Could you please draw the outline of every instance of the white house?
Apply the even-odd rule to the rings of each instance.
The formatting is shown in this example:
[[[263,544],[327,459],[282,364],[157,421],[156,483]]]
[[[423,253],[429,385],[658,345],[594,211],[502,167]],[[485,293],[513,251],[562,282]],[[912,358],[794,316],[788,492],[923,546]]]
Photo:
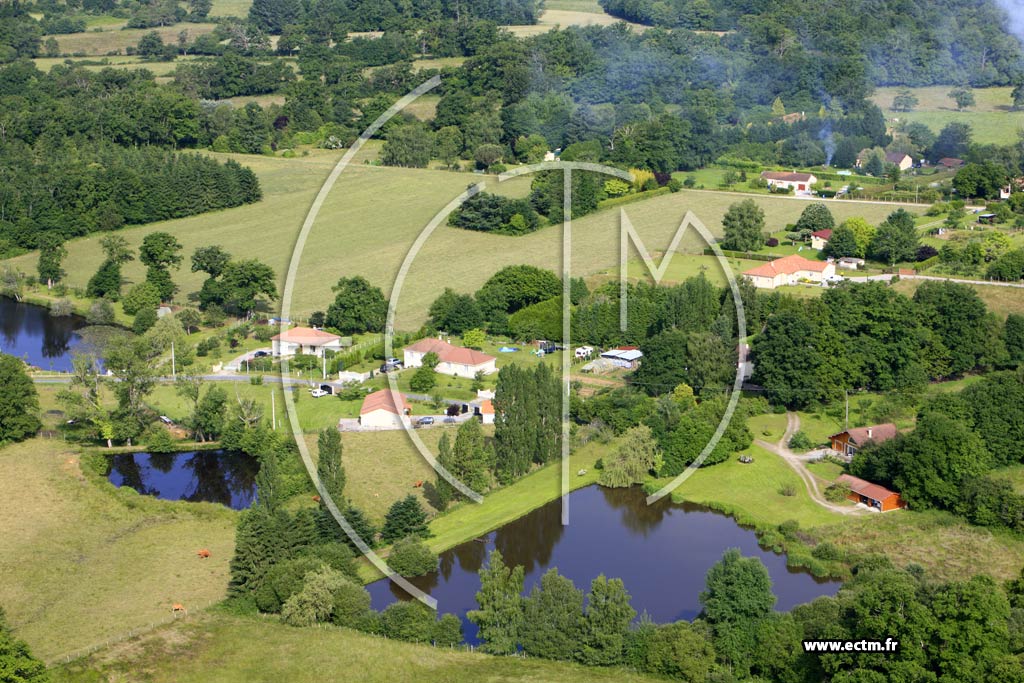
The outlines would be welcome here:
[[[811,234],[811,247],[819,251],[825,249],[831,237],[832,233],[832,229],[824,229],[822,230],[816,231]]]
[[[322,356],[325,350],[338,351],[342,349],[341,337],[317,329],[298,326],[285,331],[272,337],[272,355],[277,356],[292,356],[299,353]]]
[[[486,425],[489,424],[493,424],[495,420],[495,411],[493,403],[490,399],[485,399],[479,406],[479,414],[481,415],[482,423]]]
[[[852,257],[842,257],[837,260],[837,267],[841,269],[856,270],[865,265],[865,260],[860,258]]]
[[[496,372],[496,358],[482,352],[467,348],[454,346],[440,339],[432,338],[426,338],[404,348],[404,367],[409,368],[422,366],[424,356],[431,352],[437,354],[439,362],[434,371],[444,374],[469,378],[473,378],[478,371],[486,375]]]
[[[764,264],[742,273],[758,288],[767,289],[774,289],[779,286],[796,284],[802,281],[807,281],[819,283],[835,275],[835,264],[831,261],[812,261],[797,254],[793,254]]]
[[[402,394],[398,392],[393,392],[389,389],[381,389],[366,396],[360,410],[359,423],[363,429],[398,429],[408,424],[411,406]]]
[[[763,171],[760,175],[761,179],[765,180],[770,188],[784,188],[791,189],[797,194],[801,194],[806,195],[811,194],[811,186],[819,181],[813,174],[807,173]]]

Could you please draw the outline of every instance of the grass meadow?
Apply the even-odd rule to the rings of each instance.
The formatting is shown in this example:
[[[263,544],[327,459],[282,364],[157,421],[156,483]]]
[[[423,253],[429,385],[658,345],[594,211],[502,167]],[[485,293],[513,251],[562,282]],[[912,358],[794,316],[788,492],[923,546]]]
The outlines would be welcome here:
[[[48,661],[169,617],[172,602],[197,610],[222,599],[226,591],[229,561],[234,547],[235,513],[218,505],[172,503],[138,496],[132,491],[97,485],[82,475],[77,452],[58,440],[38,439],[0,449],[0,598],[12,626],[38,656]],[[212,557],[199,560],[196,550],[209,548]]]
[[[902,88],[877,88],[872,98],[883,110],[886,117],[904,121],[925,123],[937,133],[944,125],[953,122],[967,123],[972,126],[975,142],[986,144],[1005,144],[1015,138],[1019,129],[1024,128],[1024,111],[1012,111],[1011,87],[998,87],[974,89],[977,105],[964,111],[957,111],[955,104],[947,94],[952,90],[952,86],[930,86],[910,89],[920,102],[911,112],[899,112],[892,109],[893,99]]]
[[[173,25],[148,29],[130,29],[108,30],[96,30],[79,33],[53,36],[57,41],[61,53],[88,56],[103,56],[112,53],[124,53],[127,47],[135,47],[143,36],[153,31],[157,32],[165,43],[177,44],[179,34],[186,30],[192,38],[212,32],[216,25],[211,23],[179,23]],[[108,28],[117,29],[116,25]]]
[[[448,683],[456,681],[555,683],[629,683],[658,680],[620,669],[590,668],[532,658],[490,656],[466,651],[399,642],[336,627],[293,628],[280,623],[276,618],[243,618],[220,614],[205,614],[198,618],[189,618],[53,671],[54,683],[92,683],[97,680],[144,680],[154,683],[250,683],[254,681],[288,681],[292,683],[318,683],[325,680],[357,680],[363,683]]]
[[[528,192],[529,178],[520,178],[498,184],[494,177],[445,171],[389,168],[362,164],[359,157],[338,179],[310,234],[300,264],[291,315],[301,319],[315,310],[324,310],[333,298],[331,288],[341,276],[362,275],[388,293],[411,246],[432,217],[471,183],[485,181],[488,190],[522,197]],[[146,234],[160,229],[172,232],[184,246],[185,260],[199,245],[220,244],[238,258],[258,258],[275,268],[282,284],[294,241],[315,194],[340,154],[315,149],[309,156],[292,158],[228,155],[253,168],[261,180],[265,198],[257,204],[119,231],[135,247]],[[416,255],[402,287],[396,322],[397,329],[417,329],[425,320],[429,304],[446,287],[470,293],[501,267],[522,262],[559,271],[562,253],[561,227],[555,225],[525,236],[513,237],[473,232],[440,225]],[[651,252],[666,248],[686,211],[693,210],[714,234],[721,234],[721,219],[729,205],[742,199],[731,193],[683,191],[631,204],[625,210]],[[619,250],[619,212],[611,208],[573,221],[572,275],[591,275],[617,266]],[[90,236],[69,242],[68,285],[83,288],[102,260],[98,237]],[[807,202],[783,197],[756,198],[764,210],[769,228],[795,222]],[[838,221],[857,214],[877,224],[895,207],[846,201],[829,204]],[[203,273],[191,273],[186,267],[172,274],[180,290],[176,300],[181,304],[202,285]],[[144,267],[137,260],[124,266],[126,287],[144,279]],[[683,241],[680,251],[699,252],[704,246],[692,231]],[[29,253],[12,261],[22,271],[33,272],[37,256]],[[678,255],[673,262],[673,273],[688,267]],[[366,159],[374,157],[378,144],[363,151]]]

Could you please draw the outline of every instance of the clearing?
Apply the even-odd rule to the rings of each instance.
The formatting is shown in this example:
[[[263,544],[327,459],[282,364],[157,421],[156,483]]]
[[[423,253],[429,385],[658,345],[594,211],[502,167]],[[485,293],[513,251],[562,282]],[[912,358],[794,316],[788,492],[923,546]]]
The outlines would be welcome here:
[[[950,122],[968,123],[973,128],[974,141],[981,144],[1004,144],[1015,135],[1017,130],[1024,126],[1024,111],[1012,111],[1011,87],[978,88],[973,91],[977,104],[966,111],[957,111],[954,103],[947,95],[953,88],[949,86],[932,86],[908,89],[920,100],[912,112],[899,112],[891,109],[893,98],[902,88],[878,88],[871,99],[883,109],[886,118],[927,124],[935,133]]]

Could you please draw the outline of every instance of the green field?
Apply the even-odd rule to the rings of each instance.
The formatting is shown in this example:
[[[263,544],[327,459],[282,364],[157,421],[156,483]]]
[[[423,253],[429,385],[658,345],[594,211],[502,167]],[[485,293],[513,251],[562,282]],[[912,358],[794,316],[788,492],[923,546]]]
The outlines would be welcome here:
[[[341,175],[309,236],[299,270],[291,317],[300,319],[315,310],[324,310],[333,298],[331,288],[339,277],[360,274],[390,293],[395,276],[412,243],[434,215],[471,182],[485,181],[490,191],[499,186],[493,177],[442,171],[389,168],[360,164],[358,159]],[[240,258],[260,258],[272,266],[283,280],[294,240],[316,191],[338,157],[338,153],[315,150],[307,157],[292,158],[230,155],[253,168],[261,178],[265,199],[257,204],[120,231],[132,245],[138,245],[147,232],[169,230],[183,243],[186,257],[198,246],[218,243]],[[490,275],[505,265],[524,263],[560,270],[562,234],[556,225],[522,237],[498,236],[440,226],[418,253],[406,278],[397,312],[397,329],[416,329],[424,322],[429,304],[446,286],[464,292],[474,292]],[[732,193],[683,191],[630,204],[625,210],[651,252],[666,248],[686,211],[691,209],[716,235],[721,233],[720,221],[728,206],[741,198]],[[617,266],[619,249],[619,210],[609,209],[573,221],[572,266],[574,276],[596,273]],[[83,288],[102,260],[98,238],[91,236],[69,243],[68,285]],[[768,227],[795,222],[807,202],[790,198],[766,197],[756,199],[765,210]],[[838,221],[857,214],[876,224],[893,210],[892,206],[845,201],[829,204]],[[200,287],[203,275],[183,269],[173,274],[180,288],[179,304]],[[527,177],[500,184],[500,192],[521,196],[529,190]],[[124,274],[129,285],[144,278],[144,267],[137,261],[126,265]],[[29,254],[13,260],[25,273],[34,271],[36,256]],[[698,251],[704,247],[692,230],[681,247],[684,251]]]
[[[133,490],[98,486],[84,477],[78,465],[78,455],[60,441],[34,440],[0,449],[0,597],[11,624],[39,657],[49,660],[169,618],[172,603],[181,603],[190,609],[198,610],[224,598],[234,541],[235,513],[218,505],[173,503],[138,496]],[[210,559],[199,559],[195,552],[204,547],[212,552]]]
[[[186,30],[192,38],[212,32],[217,25],[209,23],[180,23],[169,26],[146,29],[105,30],[54,36],[58,43],[61,54],[93,56],[102,56],[112,53],[124,53],[127,47],[134,47],[144,35],[153,31],[157,32],[165,43],[177,44],[179,34]]]
[[[1003,317],[1010,313],[1024,314],[1024,289],[994,285],[985,285],[969,284],[978,294],[985,303],[989,310],[994,312]],[[910,297],[925,280],[910,280],[904,279],[892,285],[893,289]]]
[[[961,112],[956,111],[955,103],[946,95],[952,90],[952,86],[934,86],[910,89],[920,102],[912,112],[898,112],[891,109],[893,98],[902,88],[878,88],[872,98],[883,110],[887,118],[902,121],[925,123],[937,133],[947,123],[956,122],[971,124],[975,142],[985,144],[1004,144],[1016,138],[1017,131],[1024,126],[1024,111],[1012,111],[1011,87],[998,87],[975,89],[976,106]]]
[[[99,653],[53,672],[54,683],[94,683],[98,681],[146,681],[150,683],[247,683],[260,682],[319,683],[323,681],[358,681],[362,683],[453,683],[458,681],[553,683],[630,683],[656,680],[621,669],[591,668],[530,658],[489,656],[466,651],[403,643],[334,627],[300,629],[284,626],[276,618],[243,618],[211,613],[197,619],[190,618]]]

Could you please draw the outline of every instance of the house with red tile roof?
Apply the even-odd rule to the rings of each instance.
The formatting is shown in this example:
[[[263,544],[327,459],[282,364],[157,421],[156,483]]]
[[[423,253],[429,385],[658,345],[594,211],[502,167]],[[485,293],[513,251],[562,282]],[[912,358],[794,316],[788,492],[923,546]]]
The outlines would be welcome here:
[[[404,396],[399,392],[388,389],[381,389],[366,396],[360,409],[359,423],[363,429],[397,429],[403,427],[408,421],[408,416],[411,411],[411,406]]]
[[[761,179],[767,182],[769,188],[780,188],[791,189],[797,194],[810,194],[812,185],[819,181],[814,175],[809,173],[789,172],[763,171],[760,175]]]
[[[342,337],[313,328],[298,326],[271,337],[273,356],[291,356],[301,353],[322,356],[325,350],[340,351],[342,347]]]
[[[485,399],[479,404],[478,411],[483,424],[493,424],[495,419],[495,410],[491,399]]]
[[[818,250],[822,250],[827,246],[832,234],[832,229],[824,229],[816,231],[811,234],[811,248]]]
[[[884,487],[848,474],[843,474],[836,478],[836,483],[844,484],[850,487],[850,493],[846,496],[852,501],[863,504],[881,512],[885,512],[905,508],[906,504],[901,498],[899,493],[890,490]]]
[[[425,338],[404,348],[404,367],[409,368],[422,366],[424,355],[432,352],[438,355],[439,362],[435,369],[439,373],[462,377],[473,378],[478,371],[486,375],[496,372],[496,358],[482,352],[464,347],[458,347],[437,338]]]
[[[835,275],[835,264],[831,261],[816,261],[805,258],[796,253],[761,265],[743,272],[743,275],[749,279],[755,287],[765,289],[774,289],[779,286],[796,284],[802,281],[821,282]]]

